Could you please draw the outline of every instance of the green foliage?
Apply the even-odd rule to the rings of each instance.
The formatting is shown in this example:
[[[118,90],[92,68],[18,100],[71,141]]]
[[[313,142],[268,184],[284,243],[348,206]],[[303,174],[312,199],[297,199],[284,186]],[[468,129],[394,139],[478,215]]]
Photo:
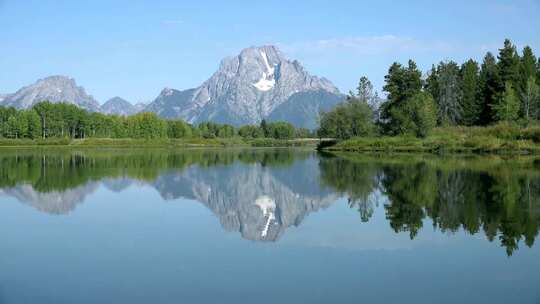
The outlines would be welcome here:
[[[537,63],[537,59],[532,50],[528,45],[523,50],[523,54],[521,58],[520,71],[520,84],[519,88],[520,92],[524,92],[527,88],[527,84],[531,78],[537,82],[540,82],[540,78],[537,78],[537,69],[536,65]]]
[[[499,68],[497,65],[495,57],[490,53],[488,52],[485,57],[481,67],[480,76],[480,97],[481,111],[479,119],[479,125],[486,125],[492,122],[494,117],[492,109],[497,102],[498,95],[502,92],[504,88],[499,72]]]
[[[295,129],[293,125],[287,122],[281,121],[275,121],[277,122],[272,122],[267,124],[267,128],[266,137],[269,137],[277,139],[290,139],[294,137],[295,133]]]
[[[129,137],[134,138],[142,138],[149,139],[162,138],[166,137],[167,133],[167,125],[164,120],[160,119],[156,114],[147,112],[142,112],[144,113],[139,113],[132,116],[128,117],[126,123]]]
[[[187,123],[182,120],[178,119],[180,120],[167,120],[167,137],[170,138],[187,138],[192,137],[192,127]]]
[[[385,77],[385,84],[384,89],[388,94],[386,102],[382,104],[381,114],[381,118],[383,121],[383,131],[388,134],[393,135],[402,134],[403,128],[400,124],[404,119],[403,115],[407,113],[405,109],[406,103],[414,96],[421,92],[422,86],[421,73],[417,68],[416,64],[410,59],[407,68],[403,67],[398,63],[394,63],[390,68],[388,73]]]
[[[522,90],[521,95],[521,101],[523,117],[524,117],[526,121],[533,119],[537,120],[540,119],[540,88],[534,76],[530,76],[524,87]]]
[[[437,68],[437,79],[438,93],[434,97],[438,110],[437,116],[439,124],[445,125],[449,124],[454,125],[461,121],[463,111],[461,102],[463,93],[462,91],[459,66],[455,62],[451,61],[449,62],[440,62]]]
[[[35,140],[39,138],[43,141],[20,141],[19,145],[56,144],[55,138],[63,138],[68,139],[62,144],[75,144],[92,145],[95,141],[80,142],[70,140],[75,140],[91,138],[116,139],[135,139],[131,141],[105,141],[104,145],[124,145],[133,146],[142,145],[136,140],[153,141],[152,145],[214,145],[247,144],[239,138],[235,139],[237,135],[245,139],[268,138],[287,140],[297,137],[306,138],[313,137],[312,131],[305,129],[296,129],[292,124],[285,122],[276,122],[268,123],[263,120],[261,126],[249,125],[240,127],[237,131],[232,125],[209,122],[202,122],[196,128],[180,119],[174,120],[165,120],[152,113],[145,112],[126,117],[85,111],[72,104],[45,102],[37,103],[31,110],[17,110],[13,108],[0,107],[0,138],[17,139],[31,139]],[[189,139],[189,141],[173,142],[164,139]],[[3,141],[2,145],[18,145],[9,141]],[[280,145],[280,143],[272,142],[272,146]]]
[[[505,84],[508,82],[515,88],[519,88],[520,76],[520,58],[517,52],[516,48],[509,39],[505,39],[503,48],[499,49],[498,61],[498,65],[499,73],[502,83]]]
[[[225,124],[219,124],[211,122],[204,122],[198,125],[199,135],[204,138],[219,138],[217,137],[225,138],[229,138],[235,136],[235,130],[233,126]]]
[[[424,137],[428,135],[431,130],[437,125],[437,107],[433,99],[429,93],[422,92],[413,96],[405,102],[403,106],[393,108],[391,112],[394,122],[398,127],[397,134],[411,134],[420,137]]]
[[[240,127],[238,130],[238,135],[242,137],[243,138],[261,138],[265,136],[265,134],[262,128],[258,126],[254,125],[247,125]]]
[[[320,120],[320,127],[318,131],[318,136],[342,139],[347,139],[352,137],[367,136],[374,134],[373,113],[367,102],[356,97],[349,97],[347,101],[338,105],[332,110],[325,113],[321,113]]]
[[[498,103],[493,106],[494,113],[496,121],[503,121],[514,122],[517,120],[520,108],[520,103],[516,93],[510,82],[506,82],[505,86],[505,90],[503,94],[499,98]]]
[[[313,138],[315,134],[311,130],[304,128],[297,128],[295,131],[295,138]]]
[[[479,74],[479,68],[478,63],[471,59],[470,59],[461,66],[460,73],[462,88],[462,107],[463,113],[461,122],[467,126],[477,125],[479,122],[481,110],[480,97]]]
[[[401,154],[390,157],[374,156],[370,154],[349,154],[343,153],[336,157],[323,158],[319,163],[322,184],[348,196],[350,206],[358,211],[363,222],[372,219],[375,201],[368,199],[373,192],[385,193],[388,199],[384,206],[386,217],[391,228],[397,232],[408,232],[411,238],[415,238],[421,231],[426,218],[430,218],[435,229],[450,233],[464,230],[471,234],[484,233],[489,241],[498,240],[508,255],[512,255],[522,241],[527,246],[532,247],[540,230],[540,215],[536,212],[540,205],[540,176],[535,168],[539,158],[459,157],[433,157],[422,155]]]
[[[526,128],[522,128],[514,123],[504,122],[500,122],[495,125],[484,127],[441,127],[433,129],[429,135],[425,138],[421,139],[415,137],[405,136],[355,138],[330,145],[322,149],[338,151],[365,151],[369,152],[378,151],[418,152],[453,153],[468,152],[489,153],[503,153],[507,154],[518,153],[540,153],[540,126],[530,126]]]

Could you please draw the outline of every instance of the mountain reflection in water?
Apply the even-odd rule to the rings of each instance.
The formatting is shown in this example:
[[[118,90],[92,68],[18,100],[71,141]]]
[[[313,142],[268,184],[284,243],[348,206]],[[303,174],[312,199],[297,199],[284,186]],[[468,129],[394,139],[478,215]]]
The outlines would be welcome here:
[[[150,186],[158,191],[163,200],[185,198],[201,202],[218,217],[224,230],[240,232],[244,239],[263,241],[276,241],[283,235],[288,227],[300,225],[308,214],[327,208],[341,197],[346,197],[350,207],[359,212],[359,221],[368,222],[377,207],[384,208],[388,225],[396,232],[407,232],[413,240],[429,222],[442,233],[452,233],[462,229],[471,234],[484,234],[488,240],[499,242],[510,256],[521,244],[531,247],[537,237],[540,225],[540,160],[533,157],[506,158],[496,157],[446,157],[402,155],[389,157],[381,156],[343,154],[339,156],[320,154],[311,151],[282,149],[216,150],[142,150],[117,150],[104,151],[84,150],[14,150],[0,154],[0,195],[9,196],[40,211],[52,214],[70,214],[102,185],[112,192],[121,192],[132,186]]]

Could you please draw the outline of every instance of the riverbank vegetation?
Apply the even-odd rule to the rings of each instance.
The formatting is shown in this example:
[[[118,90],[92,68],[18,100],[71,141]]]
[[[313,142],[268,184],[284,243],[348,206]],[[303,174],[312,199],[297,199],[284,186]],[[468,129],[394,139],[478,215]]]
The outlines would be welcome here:
[[[27,110],[20,110],[0,107],[0,146],[49,145],[91,145],[124,146],[155,145],[190,146],[220,146],[243,145],[266,146],[288,146],[314,144],[314,132],[306,129],[296,128],[291,123],[280,121],[268,122],[264,120],[258,125],[247,125],[236,128],[232,125],[209,122],[204,122],[197,125],[190,124],[180,119],[163,119],[152,113],[140,113],[130,116],[109,115],[87,111],[71,104],[44,101]]]
[[[515,46],[507,39],[496,57],[488,51],[481,64],[471,59],[460,65],[452,61],[442,62],[432,67],[424,78],[412,59],[405,67],[399,63],[392,64],[385,78],[386,101],[382,101],[373,90],[373,86],[365,76],[361,78],[357,92],[350,93],[346,101],[331,111],[322,114],[318,136],[338,139],[335,145],[324,148],[329,150],[374,151],[402,150],[407,151],[453,151],[494,152],[507,151],[540,152],[540,64],[530,47],[525,47],[520,56]]]

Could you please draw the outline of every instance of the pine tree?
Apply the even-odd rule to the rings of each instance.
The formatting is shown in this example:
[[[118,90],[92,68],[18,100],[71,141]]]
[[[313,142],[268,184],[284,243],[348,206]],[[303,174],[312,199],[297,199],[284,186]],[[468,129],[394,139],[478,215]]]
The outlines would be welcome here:
[[[534,77],[537,81],[537,59],[532,50],[528,45],[523,50],[523,54],[521,58],[520,71],[520,75],[521,89],[525,88],[530,77]]]
[[[458,66],[455,62],[451,61],[447,63],[441,62],[438,67],[438,86],[439,88],[438,99],[435,100],[438,106],[438,122],[441,124],[447,124],[456,125],[461,120],[462,114],[462,107],[461,105],[462,93]]]
[[[401,134],[401,126],[399,126],[399,120],[396,120],[395,113],[401,113],[398,110],[403,108],[408,100],[422,91],[422,86],[421,74],[413,60],[409,60],[407,68],[404,68],[401,64],[397,63],[392,64],[385,78],[386,85],[382,88],[388,93],[386,102],[381,105],[381,118],[384,122],[383,128],[386,133],[391,134]]]
[[[506,121],[511,122],[516,121],[519,116],[520,102],[512,85],[509,81],[505,83],[505,88],[504,93],[500,95],[497,103],[493,107],[496,121]]]
[[[501,49],[499,49],[498,62],[499,72],[501,79],[502,83],[510,82],[511,85],[515,88],[519,88],[520,78],[520,59],[516,48],[508,38],[504,42],[504,47]]]
[[[438,76],[438,72],[436,67],[437,66],[433,65],[427,76],[424,89],[431,94],[434,99],[434,100],[438,100],[439,90]]]
[[[471,126],[476,124],[479,122],[481,109],[479,89],[479,67],[477,62],[471,59],[470,59],[461,66],[460,74],[462,85],[462,89],[463,93],[462,98],[462,105],[463,111],[462,122],[464,125]]]
[[[480,115],[479,124],[486,125],[493,121],[493,113],[492,108],[497,102],[498,93],[504,90],[501,80],[499,76],[498,68],[495,57],[489,51],[485,56],[482,64],[479,78],[480,90]]]

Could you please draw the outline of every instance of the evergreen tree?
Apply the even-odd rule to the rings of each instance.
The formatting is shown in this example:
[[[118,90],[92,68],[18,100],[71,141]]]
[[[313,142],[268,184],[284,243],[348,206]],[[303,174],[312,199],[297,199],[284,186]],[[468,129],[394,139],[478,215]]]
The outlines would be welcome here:
[[[410,98],[421,92],[422,88],[421,72],[418,70],[414,61],[409,60],[407,69],[398,63],[393,63],[385,77],[385,83],[384,90],[388,93],[386,102],[381,105],[381,118],[383,122],[383,128],[385,133],[393,135],[402,133],[402,129],[399,125],[399,120],[401,120],[394,116],[399,113],[407,113],[407,111],[399,111],[399,109],[404,107]]]
[[[502,84],[499,74],[495,57],[489,52],[485,56],[482,64],[479,78],[480,88],[480,116],[479,123],[482,125],[487,125],[493,121],[493,113],[492,108],[497,102],[498,93],[503,91]]]
[[[504,42],[504,47],[501,49],[499,49],[498,62],[499,72],[501,79],[502,83],[510,82],[513,88],[518,88],[520,81],[520,59],[516,48],[508,38]]]
[[[471,59],[470,59],[461,66],[460,73],[462,88],[462,107],[463,111],[462,122],[464,125],[471,126],[476,124],[479,122],[481,109],[479,89],[479,67],[477,62]]]
[[[437,69],[435,65],[432,65],[432,67],[427,76],[425,85],[424,89],[431,94],[434,99],[438,101],[439,95],[439,90],[438,73]]]
[[[504,93],[500,95],[497,103],[493,107],[496,121],[503,121],[512,122],[516,121],[519,116],[520,102],[512,85],[509,81],[505,83],[505,88]]]
[[[462,114],[462,107],[461,103],[462,95],[462,91],[460,82],[459,67],[455,62],[451,61],[447,63],[441,62],[438,67],[438,86],[439,88],[438,99],[435,100],[438,106],[438,122],[441,124],[447,124],[456,125],[461,120]]]
[[[533,77],[538,81],[537,76],[537,59],[532,50],[528,45],[523,50],[523,54],[521,58],[520,71],[520,78],[521,90],[525,89],[530,78]]]

